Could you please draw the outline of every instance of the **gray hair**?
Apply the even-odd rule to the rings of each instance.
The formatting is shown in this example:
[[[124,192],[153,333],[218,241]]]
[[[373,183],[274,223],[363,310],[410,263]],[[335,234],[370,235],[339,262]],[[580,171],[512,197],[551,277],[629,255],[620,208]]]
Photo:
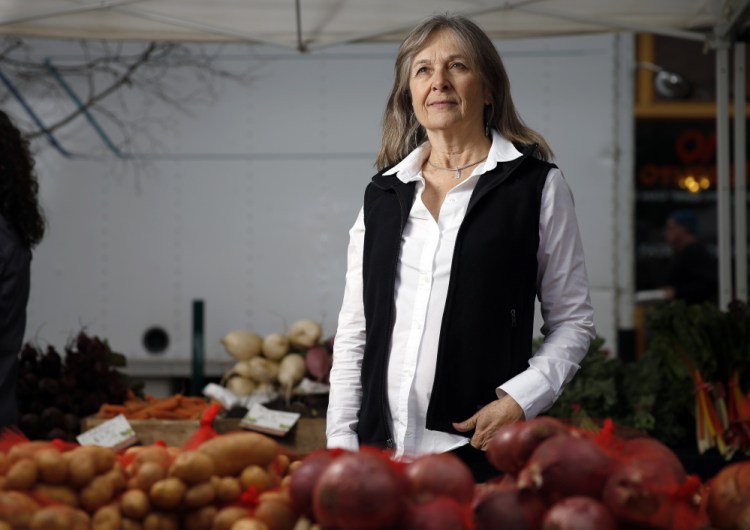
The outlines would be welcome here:
[[[398,162],[419,145],[426,140],[426,132],[415,117],[409,90],[409,80],[412,61],[435,32],[447,30],[452,32],[469,62],[469,66],[477,72],[491,96],[491,104],[485,108],[486,125],[497,130],[509,140],[525,144],[539,144],[535,155],[543,160],[551,158],[552,152],[542,136],[525,125],[518,114],[512,101],[508,76],[497,49],[484,31],[465,16],[445,14],[432,16],[413,29],[402,42],[396,58],[394,82],[383,117],[381,146],[375,164],[377,169],[381,170]]]

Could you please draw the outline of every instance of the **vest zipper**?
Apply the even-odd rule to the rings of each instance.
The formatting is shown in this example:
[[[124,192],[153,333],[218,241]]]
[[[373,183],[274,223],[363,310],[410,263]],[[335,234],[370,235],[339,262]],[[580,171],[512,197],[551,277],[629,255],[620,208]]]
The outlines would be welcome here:
[[[514,309],[510,309],[510,318],[511,328],[515,328],[517,324],[516,314],[516,310]]]

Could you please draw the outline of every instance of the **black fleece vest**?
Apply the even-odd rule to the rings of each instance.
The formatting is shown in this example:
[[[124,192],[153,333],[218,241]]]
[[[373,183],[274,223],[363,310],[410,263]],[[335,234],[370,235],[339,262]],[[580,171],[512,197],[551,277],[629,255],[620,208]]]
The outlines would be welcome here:
[[[426,419],[426,428],[457,434],[451,423],[467,419],[483,406],[496,399],[495,387],[526,369],[531,350],[536,290],[538,234],[542,189],[552,165],[530,156],[537,146],[525,146],[521,158],[499,165],[479,178],[457,236],[438,346],[436,372]],[[393,445],[390,431],[386,384],[388,355],[393,327],[395,282],[403,230],[414,200],[415,183],[402,183],[395,175],[386,176],[381,172],[373,178],[365,193],[364,214],[366,228],[363,253],[364,308],[366,320],[366,342],[361,377],[363,393],[358,425],[358,435],[361,444],[389,447]]]

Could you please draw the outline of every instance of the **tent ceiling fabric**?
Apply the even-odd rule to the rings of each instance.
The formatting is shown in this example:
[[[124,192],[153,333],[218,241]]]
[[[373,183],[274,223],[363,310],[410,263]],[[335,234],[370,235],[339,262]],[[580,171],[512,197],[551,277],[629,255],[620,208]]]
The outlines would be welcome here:
[[[700,37],[699,29],[717,24],[717,0],[333,0],[0,0],[0,35],[24,37],[123,40],[163,40],[256,42],[296,49],[311,49],[351,42],[400,40],[408,29],[432,13],[449,12],[469,15],[494,38],[530,37],[628,29]]]

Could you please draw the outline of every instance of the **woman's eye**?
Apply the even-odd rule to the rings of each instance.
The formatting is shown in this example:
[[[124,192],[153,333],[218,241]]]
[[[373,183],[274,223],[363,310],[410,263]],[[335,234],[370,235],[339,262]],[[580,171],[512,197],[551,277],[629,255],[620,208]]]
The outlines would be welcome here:
[[[418,74],[422,74],[427,72],[428,71],[427,67],[423,66],[423,67],[418,68],[415,73],[418,75]]]
[[[466,68],[464,64],[463,63],[455,62],[457,63],[452,63],[450,66],[455,69],[464,69]]]

